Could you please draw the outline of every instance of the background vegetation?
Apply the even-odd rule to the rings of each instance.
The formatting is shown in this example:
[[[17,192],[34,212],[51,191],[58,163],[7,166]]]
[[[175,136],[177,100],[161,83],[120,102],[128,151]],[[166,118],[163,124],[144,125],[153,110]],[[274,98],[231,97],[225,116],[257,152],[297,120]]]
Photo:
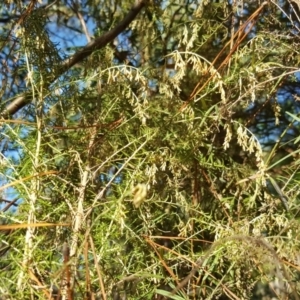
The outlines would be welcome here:
[[[94,0],[88,1],[5,1],[0,4],[1,165],[1,224],[0,299],[295,299],[299,299],[300,244],[299,229],[299,82],[299,38],[300,14],[298,1],[185,1],[181,0],[165,1]]]

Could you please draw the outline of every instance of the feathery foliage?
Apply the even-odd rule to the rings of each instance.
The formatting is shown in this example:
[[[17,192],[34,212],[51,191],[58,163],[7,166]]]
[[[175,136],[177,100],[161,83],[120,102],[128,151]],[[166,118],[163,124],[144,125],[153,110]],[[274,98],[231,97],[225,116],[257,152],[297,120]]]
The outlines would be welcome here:
[[[2,205],[0,294],[3,299],[269,299],[298,299],[300,291],[299,278],[299,149],[298,85],[299,45],[299,2],[180,1],[112,1],[99,0],[64,3],[58,1],[41,3],[33,1],[6,1],[0,5],[3,26],[1,30],[1,95],[2,99],[1,140],[1,191]],[[117,38],[113,33],[114,28],[119,28]]]

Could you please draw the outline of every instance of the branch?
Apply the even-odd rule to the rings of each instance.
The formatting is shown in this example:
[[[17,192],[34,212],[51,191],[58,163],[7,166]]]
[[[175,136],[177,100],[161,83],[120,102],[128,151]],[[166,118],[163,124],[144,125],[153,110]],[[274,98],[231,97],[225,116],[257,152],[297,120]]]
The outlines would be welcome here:
[[[87,44],[83,49],[79,51],[69,58],[63,61],[59,70],[52,82],[67,71],[76,64],[82,61],[89,56],[95,51],[100,49],[104,47],[126,29],[126,28],[135,18],[144,6],[145,4],[145,0],[136,0],[136,2],[128,13],[120,23],[116,27],[97,38],[93,41]],[[13,115],[17,112],[22,108],[31,102],[32,98],[30,91],[28,91],[20,95],[9,104],[0,115],[0,117],[7,119]]]
[[[91,54],[96,50],[103,48],[105,46],[121,33],[135,18],[145,4],[143,0],[139,0],[131,9],[125,18],[113,29],[109,31],[85,46],[83,49],[75,54],[70,58],[65,60],[62,64],[62,73],[63,73],[79,62],[80,62]]]

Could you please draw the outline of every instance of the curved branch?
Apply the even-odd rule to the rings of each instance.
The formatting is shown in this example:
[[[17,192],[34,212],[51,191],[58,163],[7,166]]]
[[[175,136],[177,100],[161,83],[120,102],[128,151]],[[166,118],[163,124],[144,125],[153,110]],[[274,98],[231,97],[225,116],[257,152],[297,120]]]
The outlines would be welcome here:
[[[56,80],[60,76],[76,64],[82,61],[89,56],[95,51],[100,49],[104,47],[109,43],[128,27],[129,24],[134,20],[145,4],[145,0],[137,0],[126,16],[124,18],[116,27],[97,38],[93,41],[87,44],[83,49],[79,51],[69,58],[63,61],[59,70],[52,82]],[[20,95],[9,104],[0,115],[0,116],[4,118],[8,118],[17,112],[22,108],[31,102],[31,95],[30,91],[24,93]]]

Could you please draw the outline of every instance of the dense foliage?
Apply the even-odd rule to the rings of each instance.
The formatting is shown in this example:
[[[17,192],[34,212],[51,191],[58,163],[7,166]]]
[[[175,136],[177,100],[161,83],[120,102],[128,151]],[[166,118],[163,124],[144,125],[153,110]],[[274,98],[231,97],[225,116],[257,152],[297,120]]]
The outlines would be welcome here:
[[[186,1],[108,1],[104,0],[78,1],[6,1],[0,4],[1,154],[1,232],[0,289],[1,299],[269,299],[298,299],[300,291],[299,276],[299,149],[299,38],[300,14],[298,0],[290,2]]]

